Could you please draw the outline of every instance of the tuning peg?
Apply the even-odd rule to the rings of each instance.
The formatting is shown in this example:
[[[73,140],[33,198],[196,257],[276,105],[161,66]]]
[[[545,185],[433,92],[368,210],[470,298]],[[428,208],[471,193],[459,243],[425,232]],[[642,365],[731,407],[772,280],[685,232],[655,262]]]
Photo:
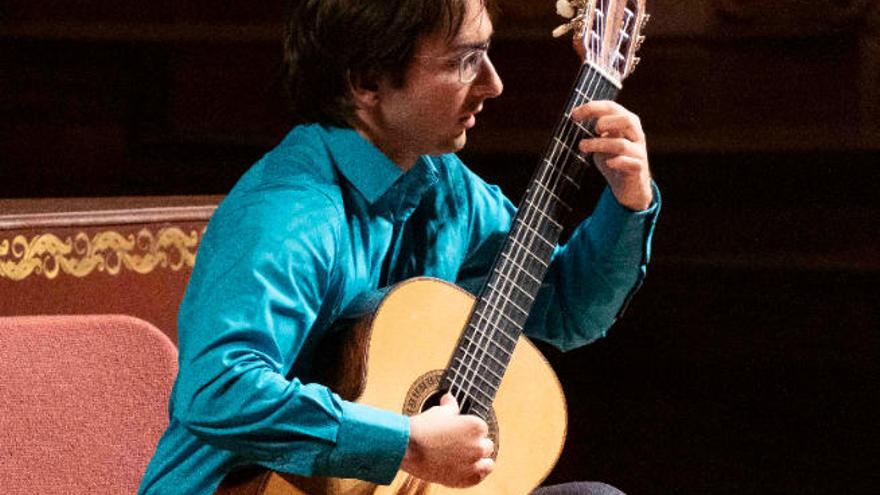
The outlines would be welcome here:
[[[651,18],[651,14],[645,14],[642,20],[640,28],[640,31],[643,31],[647,25]]]
[[[573,29],[575,23],[568,23],[561,25],[556,28],[552,31],[552,35],[554,38],[558,38],[564,35]]]
[[[629,68],[628,74],[632,74],[634,72],[638,65],[641,59],[638,57],[633,57],[631,64]]]
[[[556,10],[557,14],[565,18],[570,19],[574,17],[576,12],[575,7],[567,0],[557,0],[556,6]]]
[[[645,36],[639,36],[636,41],[635,46],[635,51],[638,51],[641,47],[646,38]]]

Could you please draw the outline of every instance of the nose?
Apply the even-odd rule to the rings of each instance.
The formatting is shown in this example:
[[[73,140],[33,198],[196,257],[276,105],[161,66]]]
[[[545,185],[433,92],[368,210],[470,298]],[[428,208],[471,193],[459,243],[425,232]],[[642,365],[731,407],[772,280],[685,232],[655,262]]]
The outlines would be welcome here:
[[[503,90],[503,84],[500,77],[495,68],[488,55],[486,53],[484,62],[481,66],[480,72],[474,84],[474,89],[478,91],[481,96],[485,98],[493,98],[499,96]]]

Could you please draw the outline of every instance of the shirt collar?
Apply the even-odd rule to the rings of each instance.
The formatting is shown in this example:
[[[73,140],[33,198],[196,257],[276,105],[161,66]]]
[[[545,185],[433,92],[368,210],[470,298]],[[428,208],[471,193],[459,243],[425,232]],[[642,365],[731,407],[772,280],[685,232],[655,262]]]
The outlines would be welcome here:
[[[328,146],[330,155],[340,172],[364,197],[371,204],[375,203],[403,174],[402,170],[374,145],[364,138],[353,129],[336,127],[322,126],[325,142]]]
[[[437,170],[432,160],[426,156],[421,156],[410,170],[398,181],[393,184],[389,189],[374,205],[382,211],[388,213],[393,221],[405,221],[422,200],[422,195],[437,182],[438,178]]]

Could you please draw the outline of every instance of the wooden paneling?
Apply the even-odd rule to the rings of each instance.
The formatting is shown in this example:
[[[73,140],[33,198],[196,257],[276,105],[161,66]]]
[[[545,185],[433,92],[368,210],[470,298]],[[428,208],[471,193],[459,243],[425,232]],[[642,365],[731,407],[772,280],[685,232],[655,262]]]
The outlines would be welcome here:
[[[220,197],[148,197],[126,198],[106,198],[0,200],[0,316],[55,314],[128,314],[150,321],[176,342],[177,332],[176,313],[192,269],[196,252],[207,222]]]

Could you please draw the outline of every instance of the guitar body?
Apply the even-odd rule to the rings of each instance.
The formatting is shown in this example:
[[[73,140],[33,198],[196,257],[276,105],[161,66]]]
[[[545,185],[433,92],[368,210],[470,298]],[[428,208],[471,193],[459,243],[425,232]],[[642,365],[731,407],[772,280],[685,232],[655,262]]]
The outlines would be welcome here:
[[[414,495],[418,494],[523,495],[536,488],[550,472],[561,452],[565,438],[567,417],[565,400],[558,380],[543,356],[526,338],[520,337],[495,400],[490,425],[490,435],[496,443],[496,465],[494,471],[480,484],[468,489],[453,489],[423,482],[401,471],[390,486],[379,486],[358,480],[302,477],[263,471],[227,478],[216,494],[306,495]],[[475,297],[456,286],[437,279],[417,278],[399,284],[384,298],[375,315],[356,324],[336,352],[346,362],[330,380],[340,382],[329,386],[342,396],[355,395],[356,402],[411,415],[420,411],[435,393],[440,374],[447,367],[473,308]]]

